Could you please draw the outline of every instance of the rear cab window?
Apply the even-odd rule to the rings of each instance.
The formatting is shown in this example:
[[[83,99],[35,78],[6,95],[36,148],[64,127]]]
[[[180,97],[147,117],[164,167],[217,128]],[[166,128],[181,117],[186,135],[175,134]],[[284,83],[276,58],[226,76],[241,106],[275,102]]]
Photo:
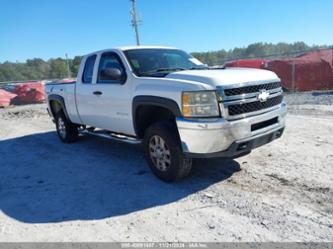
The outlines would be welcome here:
[[[85,63],[84,69],[82,77],[82,82],[87,84],[92,83],[92,82],[94,67],[97,55],[92,55],[88,57]]]

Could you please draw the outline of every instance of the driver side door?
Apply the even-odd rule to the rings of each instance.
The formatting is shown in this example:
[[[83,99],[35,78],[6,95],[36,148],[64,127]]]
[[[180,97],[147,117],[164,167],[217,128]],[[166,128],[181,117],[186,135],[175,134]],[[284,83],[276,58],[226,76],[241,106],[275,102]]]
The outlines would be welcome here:
[[[115,132],[127,134],[132,134],[133,130],[131,118],[131,90],[125,66],[120,56],[114,52],[104,52],[99,57],[98,69],[95,70],[96,74],[93,84],[91,84],[91,90],[92,98],[90,102],[90,109],[92,113],[89,115],[89,119],[85,123],[91,126],[104,129]],[[122,76],[116,79],[111,77],[107,72],[115,69],[120,70]]]

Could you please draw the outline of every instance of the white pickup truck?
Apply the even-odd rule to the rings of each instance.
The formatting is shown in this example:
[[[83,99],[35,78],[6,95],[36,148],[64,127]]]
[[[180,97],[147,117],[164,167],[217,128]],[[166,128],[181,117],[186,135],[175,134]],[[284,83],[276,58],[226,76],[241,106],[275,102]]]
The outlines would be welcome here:
[[[152,171],[161,179],[165,181],[179,180],[190,173],[193,158],[226,157],[236,157],[249,153],[252,149],[265,144],[281,136],[285,127],[286,105],[283,101],[283,93],[280,80],[275,73],[265,70],[238,68],[210,68],[182,50],[166,47],[125,47],[94,52],[83,57],[76,82],[61,84],[46,84],[48,112],[54,119],[58,135],[62,141],[67,143],[76,141],[81,134],[90,134],[132,143],[142,143],[148,163]]]

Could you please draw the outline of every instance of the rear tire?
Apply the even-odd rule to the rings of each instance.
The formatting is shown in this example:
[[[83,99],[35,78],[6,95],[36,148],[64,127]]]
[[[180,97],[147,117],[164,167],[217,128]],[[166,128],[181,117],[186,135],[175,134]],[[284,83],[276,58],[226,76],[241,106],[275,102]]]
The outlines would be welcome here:
[[[64,114],[63,111],[59,111],[56,115],[55,121],[56,123],[56,127],[57,133],[61,141],[65,143],[70,143],[75,142],[78,138],[78,130],[77,126],[69,121]]]
[[[179,136],[177,130],[175,126],[172,122],[159,122],[152,125],[147,129],[145,133],[143,145],[144,145],[145,156],[150,168],[157,177],[164,181],[169,182],[177,181],[185,177],[190,173],[192,165],[192,160],[185,157],[181,148]]]

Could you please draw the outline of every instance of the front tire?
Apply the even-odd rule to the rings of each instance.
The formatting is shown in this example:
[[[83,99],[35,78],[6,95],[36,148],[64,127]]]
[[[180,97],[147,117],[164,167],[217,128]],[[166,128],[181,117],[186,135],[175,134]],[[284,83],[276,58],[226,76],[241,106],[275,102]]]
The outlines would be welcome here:
[[[185,177],[190,173],[192,165],[192,161],[190,158],[186,158],[183,153],[180,145],[180,141],[177,130],[174,124],[170,122],[159,122],[150,126],[145,133],[144,140],[144,146],[145,156],[150,168],[157,177],[164,181],[168,182],[177,181]]]
[[[56,115],[55,121],[56,123],[56,127],[57,133],[61,141],[65,143],[70,143],[75,142],[78,138],[78,130],[77,126],[70,122],[66,117],[63,112],[64,111],[59,111]]]

